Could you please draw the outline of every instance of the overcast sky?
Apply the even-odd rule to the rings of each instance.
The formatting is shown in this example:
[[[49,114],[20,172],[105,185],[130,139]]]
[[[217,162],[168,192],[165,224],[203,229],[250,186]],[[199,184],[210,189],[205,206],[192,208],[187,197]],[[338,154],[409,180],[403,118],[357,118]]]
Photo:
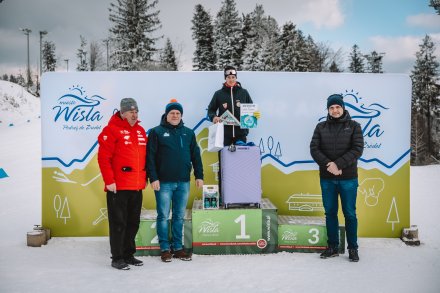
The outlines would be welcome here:
[[[289,20],[306,34],[310,34],[316,42],[326,42],[336,50],[340,48],[346,53],[346,60],[353,44],[358,44],[362,53],[367,54],[374,50],[385,53],[384,62],[384,71],[390,73],[409,73],[414,66],[415,54],[425,34],[429,34],[433,39],[437,48],[436,55],[440,62],[440,16],[429,6],[429,0],[253,0],[236,0],[238,12],[246,14],[254,9],[256,4],[262,4],[266,14],[276,19],[280,27]],[[49,32],[44,38],[55,43],[58,62],[57,71],[67,71],[65,59],[69,59],[69,71],[75,70],[78,60],[76,52],[80,45],[80,34],[88,41],[101,41],[107,37],[111,24],[108,18],[108,9],[112,0],[0,0],[0,74],[25,72],[27,59],[26,37],[19,28],[28,28],[32,30],[30,37],[30,63],[35,73],[39,59],[39,31],[45,30]],[[202,4],[214,18],[221,6],[222,0],[159,0],[158,7],[162,28],[155,34],[170,38],[176,51],[180,53],[180,70],[191,70],[194,47],[194,42],[191,37],[191,22],[196,4]]]

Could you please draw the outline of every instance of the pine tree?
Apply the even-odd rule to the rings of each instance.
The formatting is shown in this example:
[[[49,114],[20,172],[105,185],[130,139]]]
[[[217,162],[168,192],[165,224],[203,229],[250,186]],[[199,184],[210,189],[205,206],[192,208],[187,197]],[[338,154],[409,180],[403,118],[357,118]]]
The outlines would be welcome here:
[[[254,11],[244,16],[243,21],[243,26],[242,33],[245,40],[243,44],[244,45],[243,58],[243,64],[242,69],[246,70],[255,71],[260,71],[264,70],[265,66],[263,54],[264,50],[263,46],[267,37],[267,22],[262,5],[256,5]]]
[[[331,66],[330,64],[329,71],[332,72],[341,72],[341,70],[338,66],[335,61],[332,61]]]
[[[87,50],[86,52],[85,48],[87,44],[86,40],[81,34],[80,37],[81,42],[80,47],[77,51],[77,54],[76,54],[79,59],[79,62],[76,69],[79,71],[87,71],[88,69],[87,54]]]
[[[430,2],[429,6],[434,8],[434,9],[438,12],[436,13],[440,15],[440,1],[438,0],[430,0]]]
[[[18,83],[17,79],[14,75],[10,74],[9,79],[9,81],[14,83],[18,84]]]
[[[301,60],[305,61],[303,62],[305,67],[306,67],[304,71],[311,72],[322,72],[324,67],[324,63],[323,56],[321,56],[318,46],[310,35],[308,35],[306,39],[304,41],[304,47],[302,51],[303,58],[302,56]]]
[[[423,141],[426,146],[426,155],[414,154],[413,159],[415,164],[428,162],[430,156],[439,157],[440,142],[436,128],[440,127],[438,123],[440,117],[440,103],[438,97],[440,93],[440,88],[438,84],[439,76],[439,64],[436,60],[434,44],[430,36],[426,35],[423,40],[421,45],[419,45],[420,50],[416,54],[416,60],[414,68],[412,71],[411,78],[413,83],[412,94],[412,135],[417,137],[425,133]],[[433,122],[438,124],[433,127]]]
[[[239,17],[234,0],[224,0],[215,20],[214,31],[214,51],[216,55],[216,69],[222,69],[227,65],[235,66],[237,69],[241,69],[243,44],[242,29],[242,21]]]
[[[176,59],[175,52],[172,46],[172,44],[169,38],[167,38],[166,42],[165,47],[162,52],[160,58],[160,62],[162,66],[163,66],[165,70],[173,71],[177,71],[177,64]]]
[[[159,10],[154,10],[159,0],[116,0],[116,4],[111,3],[109,9],[110,13],[109,18],[113,25],[110,29],[113,52],[111,53],[112,67],[115,70],[147,70],[153,61],[153,57],[157,50],[155,47],[156,41],[161,37],[153,37],[153,33],[161,27],[159,17]]]
[[[16,78],[16,83],[21,86],[24,87],[26,87],[26,82],[22,74],[20,73],[19,73]]]
[[[192,37],[196,44],[196,49],[194,53],[193,64],[194,70],[199,71],[206,70],[208,71],[215,70],[215,54],[213,48],[214,44],[213,35],[213,28],[211,15],[205,11],[202,5],[199,4],[195,6],[195,12],[192,21],[193,26],[191,27],[192,31]]]
[[[297,71],[298,67],[299,59],[299,53],[297,49],[297,45],[298,33],[294,25],[290,22],[283,25],[282,32],[280,36],[278,41],[280,50],[280,66],[279,70],[284,71]]]
[[[56,64],[57,60],[55,56],[55,50],[56,48],[54,43],[50,41],[44,41],[43,43],[42,56],[43,57],[42,61],[43,65],[42,72],[55,71],[56,67]]]
[[[280,44],[277,42],[280,36],[280,32],[279,27],[275,19],[269,16],[266,23],[267,37],[263,42],[262,46],[263,50],[262,57],[264,61],[264,69],[262,70],[269,71],[276,71],[280,70],[281,50]]]
[[[361,53],[358,46],[356,44],[352,47],[352,51],[350,54],[350,63],[349,68],[350,72],[355,73],[361,73],[365,72],[364,67],[364,58]]]
[[[376,51],[372,51],[369,55],[365,55],[365,59],[367,60],[367,71],[371,73],[383,73],[382,65],[382,61],[384,54],[385,53],[377,53]]]
[[[311,59],[310,57],[311,53],[308,45],[302,31],[301,30],[297,30],[297,36],[296,41],[294,47],[296,48],[294,49],[296,61],[296,66],[295,71],[303,72],[307,72],[311,63]],[[314,44],[314,43],[310,45],[311,46],[315,45]]]
[[[6,81],[8,81],[8,75],[7,74],[3,74],[2,79]]]

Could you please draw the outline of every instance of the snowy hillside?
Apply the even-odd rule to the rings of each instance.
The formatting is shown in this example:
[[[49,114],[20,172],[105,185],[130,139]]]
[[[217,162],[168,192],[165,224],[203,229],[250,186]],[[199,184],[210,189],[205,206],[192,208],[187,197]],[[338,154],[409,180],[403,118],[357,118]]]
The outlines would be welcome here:
[[[2,80],[0,80],[0,127],[8,127],[12,124],[17,125],[23,124],[35,120],[39,119],[41,110],[40,103],[40,99],[27,92],[24,88],[17,84]]]

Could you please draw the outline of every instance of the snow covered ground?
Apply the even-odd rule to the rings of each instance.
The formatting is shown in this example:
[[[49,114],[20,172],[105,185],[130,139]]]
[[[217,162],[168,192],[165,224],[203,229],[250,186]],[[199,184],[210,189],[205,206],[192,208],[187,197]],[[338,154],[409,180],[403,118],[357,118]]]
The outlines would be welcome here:
[[[41,224],[41,128],[39,120],[34,120],[11,127],[0,126],[0,167],[6,171],[9,177],[0,179],[0,292],[207,292],[357,292],[440,292],[440,194],[437,181],[440,177],[440,166],[411,167],[411,224],[418,225],[421,244],[418,248],[407,246],[399,239],[382,239],[360,238],[360,263],[349,263],[347,254],[332,259],[322,260],[318,254],[296,253],[282,253],[266,255],[221,255],[210,256],[194,255],[192,262],[175,261],[163,264],[158,257],[140,257],[144,262],[144,267],[133,267],[128,271],[119,271],[110,267],[110,251],[107,237],[87,238],[52,238],[47,245],[38,248],[26,247],[26,232],[31,231],[34,224]],[[38,114],[38,108],[28,115]],[[15,115],[21,119],[27,115]],[[5,112],[0,112],[1,119]]]
[[[11,82],[0,80],[0,128],[9,127],[10,124],[19,125],[38,119],[40,115],[40,99],[35,97],[26,91],[23,87]]]

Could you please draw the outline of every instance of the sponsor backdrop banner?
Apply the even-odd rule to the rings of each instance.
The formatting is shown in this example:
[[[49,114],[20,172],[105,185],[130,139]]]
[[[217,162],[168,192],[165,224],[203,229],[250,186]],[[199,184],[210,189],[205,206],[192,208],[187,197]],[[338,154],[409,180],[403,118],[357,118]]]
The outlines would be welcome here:
[[[267,197],[278,209],[278,215],[305,216],[324,216],[317,166],[310,157],[309,146],[315,125],[326,117],[326,98],[333,93],[341,93],[351,116],[361,124],[365,141],[365,149],[359,164],[359,186],[357,204],[357,211],[359,219],[359,235],[366,237],[399,237],[402,227],[408,227],[410,223],[410,210],[409,179],[411,83],[408,75],[390,74],[301,73],[260,72],[238,72],[238,79],[249,92],[262,114],[256,128],[250,129],[249,141],[254,142],[260,149],[262,164],[262,181],[263,197]],[[97,137],[117,109],[122,98],[133,97],[138,101],[141,124],[147,131],[158,124],[170,98],[175,98],[184,106],[183,120],[186,126],[194,129],[201,150],[205,173],[205,184],[218,184],[218,157],[216,153],[207,152],[208,128],[211,124],[206,118],[206,109],[215,91],[221,87],[224,80],[221,72],[75,72],[71,73],[44,73],[42,81],[42,221],[43,225],[51,228],[54,236],[100,236],[108,234],[108,226],[104,187],[97,162]],[[148,186],[144,193],[143,209],[156,209],[153,190]],[[192,206],[193,200],[202,198],[202,191],[195,188],[192,181],[188,209]],[[340,219],[343,225],[342,213]]]

